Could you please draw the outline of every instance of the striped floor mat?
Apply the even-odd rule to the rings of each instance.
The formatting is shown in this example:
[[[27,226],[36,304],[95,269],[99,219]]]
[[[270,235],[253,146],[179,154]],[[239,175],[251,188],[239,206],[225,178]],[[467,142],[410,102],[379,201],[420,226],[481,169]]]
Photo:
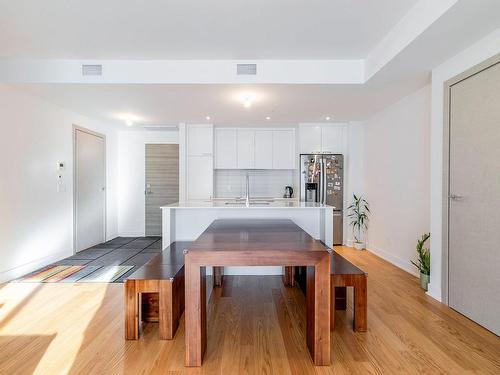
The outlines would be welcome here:
[[[104,266],[100,267],[79,265],[72,266],[68,265],[57,265],[55,266],[50,266],[19,279],[15,282],[40,282],[45,283],[68,282],[113,282],[122,276],[135,266]]]
[[[69,276],[81,270],[83,266],[56,265],[58,266],[51,266],[49,267],[28,275],[16,281],[23,282],[56,282],[60,281]]]
[[[105,266],[85,277],[79,280],[79,282],[113,282],[135,266],[131,266],[122,265],[120,266]]]

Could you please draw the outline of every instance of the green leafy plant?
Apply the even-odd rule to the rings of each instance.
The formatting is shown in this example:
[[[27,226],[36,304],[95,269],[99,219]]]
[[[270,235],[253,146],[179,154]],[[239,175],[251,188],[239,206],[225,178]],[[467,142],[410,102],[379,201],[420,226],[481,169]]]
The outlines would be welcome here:
[[[416,250],[418,255],[417,261],[411,261],[414,266],[418,268],[421,273],[426,275],[430,275],[430,250],[425,247],[425,243],[430,237],[430,233],[424,233],[421,237],[417,242]]]
[[[367,230],[368,218],[369,213],[370,215],[369,205],[367,201],[361,196],[357,196],[356,194],[353,194],[353,202],[348,208],[348,216],[350,220],[351,227],[352,225],[355,242],[360,243],[361,241],[361,234],[363,230]]]

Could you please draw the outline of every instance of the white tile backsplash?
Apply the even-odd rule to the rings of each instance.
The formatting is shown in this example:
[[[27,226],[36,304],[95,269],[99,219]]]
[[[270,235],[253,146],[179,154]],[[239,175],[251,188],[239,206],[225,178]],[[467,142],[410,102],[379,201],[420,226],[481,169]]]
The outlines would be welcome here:
[[[283,197],[285,190],[285,186],[292,186],[295,198],[297,193],[296,186],[296,172],[293,170],[232,170],[218,169],[214,171],[214,192],[216,198],[235,197],[245,197],[245,177],[248,172],[250,184],[250,197],[273,197],[275,198]]]

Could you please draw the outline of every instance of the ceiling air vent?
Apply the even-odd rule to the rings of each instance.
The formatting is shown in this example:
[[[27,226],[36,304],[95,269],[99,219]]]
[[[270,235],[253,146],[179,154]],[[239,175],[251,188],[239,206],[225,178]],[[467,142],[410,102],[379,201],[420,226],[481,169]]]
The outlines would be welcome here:
[[[257,73],[257,65],[255,64],[237,64],[237,75],[256,75]]]
[[[101,76],[102,74],[102,65],[82,65],[82,75],[85,76]]]

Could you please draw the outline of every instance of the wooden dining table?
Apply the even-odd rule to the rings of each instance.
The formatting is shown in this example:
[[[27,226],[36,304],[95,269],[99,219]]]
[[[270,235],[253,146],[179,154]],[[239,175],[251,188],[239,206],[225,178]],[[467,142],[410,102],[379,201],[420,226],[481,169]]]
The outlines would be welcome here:
[[[214,221],[185,252],[185,365],[192,367],[201,366],[207,343],[206,290],[206,266],[307,266],[306,309],[306,342],[314,365],[330,365],[330,254],[328,248],[313,238],[292,221],[285,219],[225,219]]]

